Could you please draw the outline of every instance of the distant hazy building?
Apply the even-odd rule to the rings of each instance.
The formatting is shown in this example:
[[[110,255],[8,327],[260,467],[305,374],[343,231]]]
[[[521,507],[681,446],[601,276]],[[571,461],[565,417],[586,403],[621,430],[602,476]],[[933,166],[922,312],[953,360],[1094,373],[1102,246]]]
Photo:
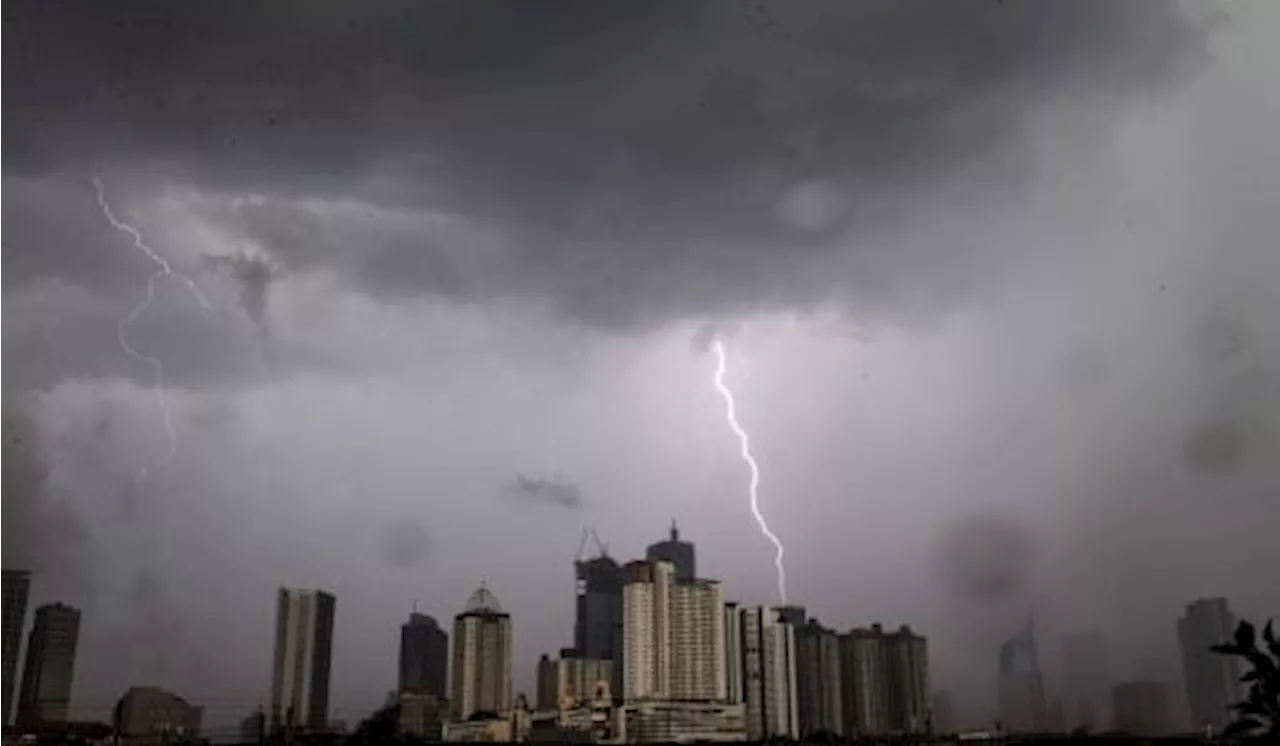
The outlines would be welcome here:
[[[3,671],[4,725],[8,724],[12,717],[18,669],[17,669],[30,589],[30,572],[23,570],[3,570]]]
[[[904,626],[893,632],[886,632],[877,624],[869,628],[855,629],[840,637],[842,706],[846,736],[863,736],[896,733],[924,733],[930,726],[930,682],[926,639]]]
[[[1112,686],[1109,669],[1109,657],[1105,639],[1098,633],[1065,635],[1062,639],[1063,705],[1065,725],[1068,729],[1082,728],[1088,731],[1097,731],[1107,728],[1111,720],[1111,692]]]
[[[1014,733],[1043,732],[1047,726],[1047,715],[1043,679],[1038,661],[1038,654],[1033,623],[1029,620],[1024,628],[999,647],[998,700],[999,717],[1006,731]]]
[[[265,712],[259,711],[250,714],[241,719],[239,729],[241,742],[247,744],[257,744],[266,738],[267,719]]]
[[[1169,735],[1173,730],[1172,721],[1166,686],[1160,682],[1140,681],[1124,683],[1114,687],[1112,707],[1114,713],[1113,730],[1122,733],[1137,736],[1158,736]]]
[[[1239,679],[1242,673],[1239,659],[1234,656],[1220,655],[1211,651],[1211,646],[1233,640],[1236,619],[1225,598],[1197,599],[1186,607],[1185,614],[1178,622],[1177,626],[1187,698],[1194,728],[1201,729],[1208,726],[1220,731],[1231,719],[1231,705],[1243,698]]]
[[[401,628],[401,636],[399,656],[399,691],[433,695],[437,697],[445,697],[447,692],[447,673],[449,657],[448,635],[433,617],[415,611]]]
[[[640,700],[723,701],[726,687],[723,589],[718,581],[701,579],[677,580],[674,565],[664,560],[644,560],[628,563],[623,569],[623,699],[628,702]]]
[[[512,707],[511,665],[512,647],[512,628],[510,616],[504,612],[496,596],[483,583],[471,595],[463,612],[455,616],[452,678],[452,703],[456,717],[462,721],[478,713],[494,713],[506,718]]]
[[[333,595],[322,590],[281,587],[278,592],[270,717],[272,728],[320,732],[327,729],[330,692],[330,681],[336,600]]]
[[[27,725],[42,722],[65,722],[72,694],[81,615],[79,609],[56,602],[36,609],[34,622],[28,641],[17,715],[18,723]]]
[[[576,590],[576,607],[574,637],[574,646],[582,658],[613,661],[612,691],[621,691],[623,613],[622,608],[622,577],[620,564],[607,555],[602,555],[588,560],[575,562]]]
[[[932,732],[939,734],[953,734],[957,732],[957,725],[954,700],[950,691],[941,690],[934,693],[932,700],[932,709],[931,714]]]
[[[576,649],[562,649],[559,658],[553,659],[544,654],[538,661],[536,703],[537,709],[576,709],[596,700],[602,682],[608,692],[613,678],[613,661],[578,657]]]
[[[696,568],[696,554],[694,545],[690,542],[680,540],[676,523],[673,519],[668,539],[650,545],[646,551],[646,559],[665,561],[673,565],[676,578],[680,580],[691,580],[697,577]]]
[[[757,741],[775,737],[794,739],[799,738],[799,716],[797,702],[795,627],[783,620],[779,609],[757,606],[741,609],[741,626],[745,700],[746,732],[748,740]]]
[[[177,742],[187,738],[194,738],[200,733],[203,713],[202,708],[193,706],[180,696],[157,687],[131,687],[118,701],[114,711],[113,724],[116,734],[125,744],[156,744]]]
[[[844,728],[840,669],[839,636],[835,631],[825,628],[814,618],[796,627],[796,676],[799,731],[801,738],[823,732],[841,735]]]

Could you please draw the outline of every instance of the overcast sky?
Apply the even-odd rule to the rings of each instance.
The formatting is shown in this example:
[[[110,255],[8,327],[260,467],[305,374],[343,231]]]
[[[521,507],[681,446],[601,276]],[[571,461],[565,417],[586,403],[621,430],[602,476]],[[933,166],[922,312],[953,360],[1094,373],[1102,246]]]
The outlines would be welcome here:
[[[338,596],[332,713],[354,721],[394,686],[398,628],[413,606],[449,620],[483,577],[514,618],[516,687],[531,691],[536,656],[572,643],[572,560],[583,526],[594,526],[618,558],[636,557],[676,519],[698,549],[698,568],[742,602],[775,602],[771,546],[756,530],[746,500],[747,475],[711,380],[708,329],[728,343],[730,381],[763,465],[762,508],[786,547],[791,597],[832,627],[906,623],[929,636],[933,682],[979,716],[993,707],[995,648],[1034,609],[1051,674],[1061,631],[1101,630],[1118,647],[1117,674],[1179,680],[1173,620],[1195,596],[1222,595],[1254,618],[1279,613],[1280,446],[1280,96],[1274,83],[1280,8],[1266,0],[1183,7],[1163,0],[612,3],[113,3],[31,1],[6,9],[3,293],[5,566],[35,569],[34,601],[64,600],[85,609],[75,697],[83,716],[99,718],[129,684],[161,684],[209,707],[214,720],[239,715],[267,699],[276,586],[325,587]],[[90,179],[100,179],[111,210],[208,300],[208,309],[103,214]],[[172,459],[150,365],[125,349],[162,360],[176,453]],[[155,278],[155,300],[116,336]]]

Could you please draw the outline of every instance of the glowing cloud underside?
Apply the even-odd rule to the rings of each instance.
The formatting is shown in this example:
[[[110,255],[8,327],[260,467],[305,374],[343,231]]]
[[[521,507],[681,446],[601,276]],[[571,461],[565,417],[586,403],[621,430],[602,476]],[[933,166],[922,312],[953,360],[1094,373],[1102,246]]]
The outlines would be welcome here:
[[[759,507],[759,496],[760,470],[758,464],[751,451],[749,435],[738,422],[735,399],[732,392],[724,381],[727,365],[727,357],[723,343],[715,339],[711,345],[717,361],[714,384],[725,402],[728,424],[739,440],[741,457],[748,467],[750,473],[749,490],[749,506],[762,534],[772,543],[775,549],[775,564],[779,596],[782,604],[787,604],[786,575],[784,561],[784,547],[781,541],[771,530]]]
[[[130,236],[134,247],[141,251],[157,268],[148,278],[145,296],[127,315],[118,321],[116,333],[118,344],[127,355],[151,368],[153,372],[153,392],[158,406],[162,413],[163,424],[168,440],[168,447],[164,455],[151,465],[141,467],[139,477],[146,477],[148,473],[163,466],[176,455],[178,444],[165,385],[164,365],[159,358],[139,352],[128,341],[127,330],[151,305],[154,300],[157,280],[163,277],[173,278],[187,286],[203,309],[213,311],[212,307],[191,278],[174,271],[169,263],[148,245],[139,230],[118,218],[113,211],[106,197],[105,188],[99,179],[95,178],[91,180],[95,190],[98,205],[106,219],[113,228]]]

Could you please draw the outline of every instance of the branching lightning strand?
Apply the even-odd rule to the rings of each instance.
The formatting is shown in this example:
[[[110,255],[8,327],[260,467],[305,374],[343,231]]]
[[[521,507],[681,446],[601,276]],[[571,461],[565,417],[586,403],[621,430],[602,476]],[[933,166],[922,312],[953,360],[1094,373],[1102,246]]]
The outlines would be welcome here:
[[[156,402],[162,413],[163,424],[168,440],[168,447],[165,455],[150,466],[143,466],[139,472],[139,477],[145,477],[152,471],[164,465],[177,454],[177,435],[173,424],[171,408],[165,386],[165,371],[163,363],[159,358],[139,352],[129,344],[127,334],[128,329],[154,302],[157,279],[164,277],[176,279],[188,287],[203,309],[211,312],[213,308],[191,278],[173,270],[169,263],[147,244],[139,230],[118,218],[113,211],[106,197],[105,188],[99,179],[93,178],[92,183],[94,187],[98,204],[104,216],[113,228],[130,236],[134,246],[144,254],[157,268],[148,278],[145,297],[128,314],[117,322],[116,336],[119,345],[126,354],[151,368],[153,372],[153,391]]]
[[[735,400],[732,392],[724,381],[727,365],[727,357],[723,343],[719,340],[714,340],[711,345],[718,361],[714,377],[714,384],[725,402],[728,424],[739,440],[741,457],[748,467],[750,472],[749,493],[749,502],[751,511],[762,533],[773,545],[775,549],[774,563],[776,568],[779,597],[784,606],[787,602],[786,579],[783,543],[771,530],[759,507],[759,496],[760,470],[757,462],[752,453],[748,434],[738,421]]]

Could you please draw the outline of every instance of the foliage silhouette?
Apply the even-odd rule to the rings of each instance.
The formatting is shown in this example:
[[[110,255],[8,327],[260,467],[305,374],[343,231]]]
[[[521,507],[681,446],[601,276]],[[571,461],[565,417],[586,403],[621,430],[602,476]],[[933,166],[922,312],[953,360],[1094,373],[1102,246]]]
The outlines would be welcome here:
[[[1234,634],[1234,641],[1211,647],[1212,652],[1243,658],[1249,668],[1239,679],[1249,686],[1244,700],[1233,705],[1236,717],[1223,734],[1225,738],[1266,736],[1272,739],[1280,739],[1280,644],[1273,628],[1272,620],[1268,620],[1261,634],[1266,648],[1259,646],[1255,627],[1247,621],[1241,621]]]

